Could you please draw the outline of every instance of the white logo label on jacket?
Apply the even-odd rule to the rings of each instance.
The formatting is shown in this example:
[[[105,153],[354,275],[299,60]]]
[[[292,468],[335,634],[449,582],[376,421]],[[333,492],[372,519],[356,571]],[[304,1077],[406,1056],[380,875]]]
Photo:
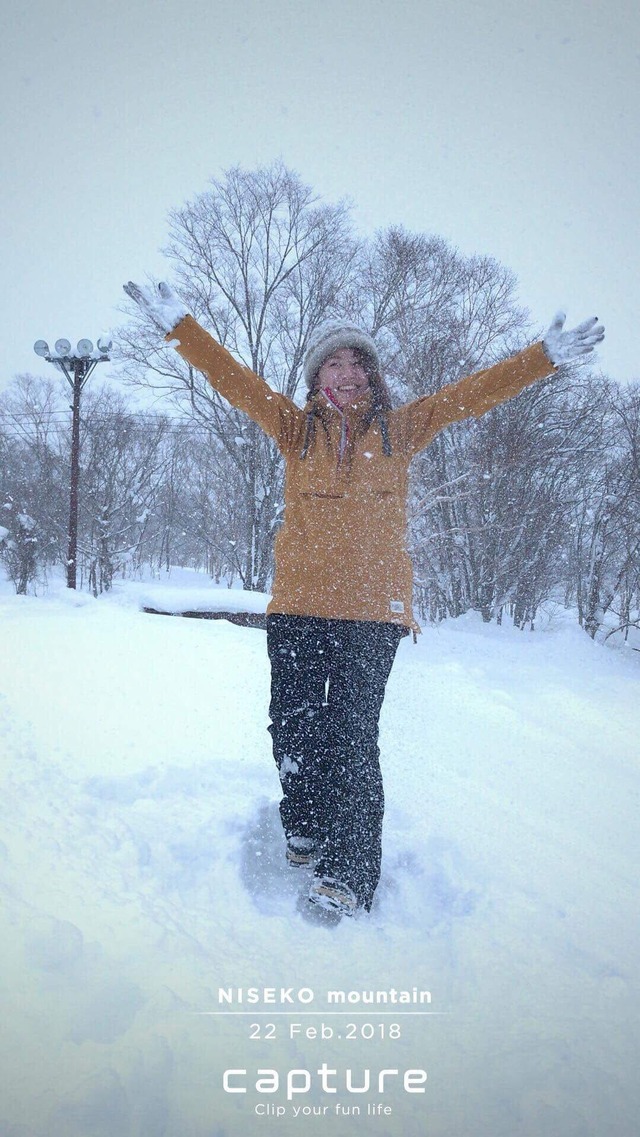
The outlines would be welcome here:
[[[404,608],[404,603],[399,600],[390,600],[390,611],[395,614],[403,614],[405,609]]]

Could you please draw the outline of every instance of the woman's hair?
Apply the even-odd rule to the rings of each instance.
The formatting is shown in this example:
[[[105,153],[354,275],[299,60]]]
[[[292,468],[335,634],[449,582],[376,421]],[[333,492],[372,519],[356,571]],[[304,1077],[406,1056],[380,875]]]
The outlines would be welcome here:
[[[358,351],[357,354],[361,356],[363,365],[369,379],[369,384],[372,395],[372,405],[375,409],[375,413],[389,411],[392,406],[390,395],[387,385],[379,369],[373,366],[365,354]]]

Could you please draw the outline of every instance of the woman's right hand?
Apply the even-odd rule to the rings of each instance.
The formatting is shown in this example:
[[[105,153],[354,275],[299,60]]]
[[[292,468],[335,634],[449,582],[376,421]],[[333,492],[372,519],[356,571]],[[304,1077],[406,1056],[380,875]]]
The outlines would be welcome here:
[[[188,309],[166,282],[159,282],[157,292],[130,281],[122,287],[127,294],[156,325],[163,333],[170,333],[188,313]]]

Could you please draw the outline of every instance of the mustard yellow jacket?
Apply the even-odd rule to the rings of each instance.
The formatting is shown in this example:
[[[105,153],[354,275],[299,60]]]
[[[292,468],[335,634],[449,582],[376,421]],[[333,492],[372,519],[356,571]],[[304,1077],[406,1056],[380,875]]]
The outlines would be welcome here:
[[[302,458],[307,432],[307,413],[240,364],[188,315],[167,338],[189,364],[205,373],[212,386],[234,406],[246,412],[276,442],[286,461],[284,522],[275,541],[275,577],[268,612],[395,623],[419,631],[412,612],[412,565],[406,549],[408,470],[411,460],[449,423],[481,415],[555,370],[539,343],[498,364],[387,413],[391,456],[385,456],[379,424],[376,420],[365,430],[368,394],[344,411],[349,429],[347,447],[340,459],[342,414],[320,395],[317,410],[320,419],[307,452]]]

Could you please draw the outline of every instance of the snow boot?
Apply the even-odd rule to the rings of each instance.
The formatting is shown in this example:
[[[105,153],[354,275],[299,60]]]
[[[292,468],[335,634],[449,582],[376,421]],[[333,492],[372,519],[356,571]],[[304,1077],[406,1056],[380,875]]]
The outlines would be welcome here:
[[[287,839],[286,858],[288,864],[297,867],[307,866],[313,863],[317,850],[317,844],[315,840],[311,838],[292,836]]]
[[[311,887],[308,898],[310,902],[326,910],[337,913],[343,916],[353,916],[358,908],[358,900],[352,889],[347,885],[330,877],[324,876],[315,879]]]

